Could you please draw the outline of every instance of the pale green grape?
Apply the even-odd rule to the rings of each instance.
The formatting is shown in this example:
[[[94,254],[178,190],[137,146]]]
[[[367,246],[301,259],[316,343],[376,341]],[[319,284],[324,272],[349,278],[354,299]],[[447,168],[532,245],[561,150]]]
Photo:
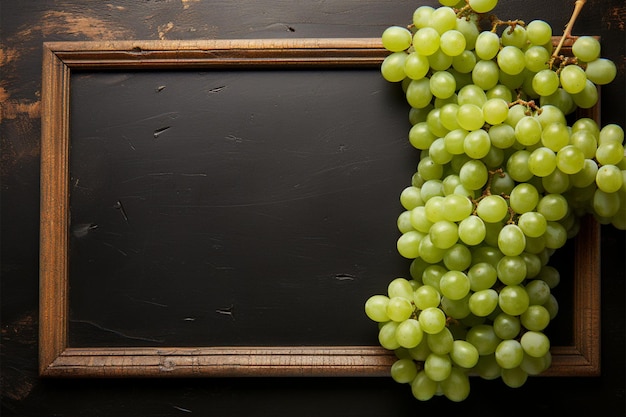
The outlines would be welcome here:
[[[529,307],[529,297],[526,291],[522,286],[516,285],[509,285],[511,286],[506,286],[499,292],[499,306],[503,312],[513,316],[518,316],[524,312]]]
[[[403,80],[406,76],[404,69],[405,62],[408,55],[404,52],[393,52],[384,59],[381,65],[381,73],[384,79],[390,82],[399,82]]]
[[[412,18],[414,26],[419,29],[427,26],[431,16],[435,9],[434,7],[428,6],[419,6],[414,12]]]
[[[571,96],[575,104],[580,108],[589,109],[596,105],[599,99],[598,90],[595,84],[587,78],[584,89],[580,92]]]
[[[466,274],[460,271],[454,270],[446,272],[441,278],[440,283],[440,291],[443,296],[451,300],[458,300],[463,298],[470,292],[470,281]]]
[[[506,101],[500,98],[491,98],[493,99],[488,99],[482,107],[483,114],[485,119],[485,122],[491,125],[499,125],[507,120],[508,113],[509,109],[508,104]],[[491,128],[488,133],[491,137]],[[501,125],[504,126],[509,126],[507,125]]]
[[[390,374],[393,380],[398,383],[410,383],[414,380],[417,375],[418,371],[417,367],[414,361],[410,359],[399,359],[392,365],[390,370]]]
[[[584,152],[578,147],[574,145],[567,145],[558,150],[556,157],[556,165],[559,170],[566,174],[575,174],[584,168],[586,158]]]
[[[406,93],[406,97],[407,101],[412,107],[417,108],[423,108],[429,105],[432,99],[432,94],[430,90],[430,80],[427,78],[422,78],[417,80],[411,80],[407,88]]]
[[[456,29],[463,34],[466,40],[466,50],[472,51],[475,47],[476,40],[479,34],[479,28],[476,19],[467,19],[461,18],[456,20]],[[457,2],[458,5],[461,2]]]
[[[518,219],[518,225],[527,237],[539,237],[545,234],[547,227],[547,221],[544,215],[538,212],[531,211],[527,211],[522,214]]]
[[[476,292],[489,289],[497,282],[497,273],[496,269],[492,264],[485,262],[478,262],[471,266],[467,273],[467,275],[470,281],[470,290]]]
[[[510,75],[514,75],[519,74],[523,71],[526,66],[525,55],[518,47],[514,46],[504,46],[500,51],[497,56],[497,62],[500,69],[505,73]]]
[[[430,130],[426,121],[422,121],[417,123],[413,125],[409,131],[408,137],[410,142],[412,146],[418,149],[424,150],[429,148],[432,144],[436,138]]]
[[[602,165],[616,165],[620,163],[623,159],[625,154],[624,151],[624,147],[621,142],[604,140],[600,142],[595,155],[597,161]]]
[[[414,50],[421,55],[426,56],[432,55],[439,49],[440,43],[440,36],[438,32],[434,28],[430,27],[424,27],[417,30],[417,31],[413,36],[413,42],[412,42]]]
[[[499,81],[499,71],[498,64],[491,60],[484,60],[482,59],[476,62],[471,72],[472,82],[484,90],[488,90],[496,86]]]
[[[413,307],[410,300],[403,297],[398,296],[396,297],[391,297],[388,302],[386,312],[390,319],[396,322],[402,322],[406,320],[410,317],[413,312]]]
[[[446,317],[444,313],[441,309],[435,307],[431,307],[423,310],[419,313],[418,320],[422,330],[426,333],[430,334],[434,334],[438,333],[443,330],[446,324]]]
[[[446,326],[439,333],[433,334],[428,334],[426,337],[427,343],[431,352],[439,355],[443,355],[447,354],[452,350],[454,338],[450,330]]]
[[[566,65],[561,71],[559,77],[562,88],[568,93],[573,94],[580,93],[585,87],[586,82],[587,78],[585,71],[580,67],[576,65]]]
[[[407,49],[411,46],[412,40],[412,36],[411,32],[407,29],[402,27],[396,26],[391,26],[384,30],[381,37],[382,41],[383,47],[392,52],[396,52],[403,51]]]
[[[415,230],[424,233],[428,233],[433,223],[427,218],[424,206],[418,206],[411,210],[410,219],[411,224]]]
[[[402,297],[410,300],[413,298],[413,294],[414,290],[410,282],[405,278],[399,277],[394,279],[388,284],[387,291],[387,295],[390,297]]]
[[[548,62],[550,59],[550,54],[543,46],[539,46],[535,45],[528,48],[524,53],[525,63],[525,67],[532,72],[535,73],[548,68]]]
[[[624,131],[622,127],[616,124],[606,124],[598,133],[598,144],[604,144],[610,142],[615,142],[621,144],[624,140]]]
[[[487,31],[482,31],[478,36],[476,40],[475,49],[476,55],[481,59],[486,60],[490,60],[496,57],[500,49],[500,40],[499,36],[495,33]]]
[[[413,396],[417,399],[421,401],[425,401],[430,400],[434,396],[437,391],[438,387],[438,382],[433,380],[429,378],[424,370],[421,370],[417,375],[411,384],[411,389]]]
[[[432,243],[429,233],[419,242],[419,254],[421,258],[428,262],[435,264],[441,262],[445,253],[445,249],[438,248]]]
[[[417,171],[422,178],[426,181],[436,179],[440,179],[443,174],[443,166],[435,162],[430,156],[425,156],[427,157],[422,158],[418,164]]]
[[[444,203],[444,197],[441,195],[434,195],[426,201],[425,206],[425,213],[428,220],[434,224],[435,223],[440,221],[445,220],[443,211]]]
[[[410,222],[410,218],[411,212],[407,210],[405,210],[398,216],[397,221],[397,227],[400,232],[403,233],[407,232],[414,229]]]
[[[478,351],[481,356],[492,354],[494,353],[501,340],[495,333],[493,326],[486,324],[480,324],[471,327],[467,332],[466,337],[466,341],[472,344]]]
[[[388,321],[383,324],[379,329],[378,338],[380,345],[384,348],[388,350],[394,350],[400,348],[400,346],[395,337],[395,333],[399,323],[394,321]]]
[[[431,131],[435,136],[440,137],[444,137],[450,131],[444,127],[441,121],[440,115],[441,113],[441,107],[436,107],[430,111],[427,117],[427,123]]]
[[[449,221],[454,222],[459,222],[468,217],[472,213],[473,209],[473,204],[471,200],[464,196],[454,194],[449,195],[445,196],[443,201],[444,207],[444,218]]]
[[[396,329],[395,336],[398,343],[401,347],[408,348],[412,348],[417,346],[422,340],[424,336],[419,323],[416,319],[409,318],[398,325]]]
[[[487,97],[485,91],[479,87],[473,84],[462,87],[457,94],[458,105],[469,104],[473,104],[481,108],[487,100]]]
[[[469,369],[474,367],[478,362],[479,357],[478,350],[470,343],[464,340],[454,340],[450,353],[450,357],[455,364],[463,368]]]
[[[505,199],[498,195],[488,195],[479,201],[476,208],[476,214],[483,220],[488,223],[493,223],[502,221],[508,214],[508,205]]]
[[[556,156],[555,152],[548,148],[543,146],[534,150],[530,155],[528,159],[528,168],[534,175],[539,177],[543,177],[548,175],[556,169]]]
[[[431,307],[437,307],[440,302],[440,295],[438,290],[434,287],[430,285],[425,284],[416,289],[414,293],[414,302],[416,307],[420,310],[424,310]]]
[[[597,172],[599,168],[596,162],[590,159],[585,159],[583,168],[578,172],[570,176],[570,181],[574,187],[583,188],[587,187],[595,182]]]
[[[409,259],[413,259],[420,256],[419,248],[421,242],[425,236],[424,234],[416,230],[411,230],[404,233],[397,239],[396,246],[398,253],[405,258]]]
[[[453,75],[446,71],[437,71],[432,74],[430,81],[430,89],[433,96],[440,98],[446,98],[450,97],[455,93],[456,89],[456,82]]]
[[[389,316],[388,316],[386,311],[389,300],[388,296],[382,295],[373,295],[366,301],[365,306],[365,312],[368,317],[372,320],[376,322],[386,322],[390,320]]]
[[[520,256],[512,256],[506,255],[501,258],[496,267],[498,277],[501,282],[506,285],[516,285],[521,283],[527,276],[527,267],[524,259]]]
[[[431,227],[429,231],[430,238],[434,246],[441,249],[447,249],[453,246],[458,241],[458,228],[457,223],[441,219],[443,220],[436,221]],[[437,210],[438,211],[443,217],[443,211]]]
[[[535,145],[541,140],[543,128],[539,120],[532,116],[523,116],[519,121],[515,127],[515,135],[518,142],[523,145],[528,146]]]
[[[441,34],[440,39],[440,47],[443,52],[447,55],[452,57],[460,55],[465,49],[466,45],[466,40],[464,36],[461,32],[457,30],[451,29]],[[456,26],[456,20],[455,23]]]
[[[493,380],[499,378],[501,375],[502,368],[496,363],[495,356],[492,352],[492,354],[479,356],[479,360],[477,364],[473,369],[482,379],[489,380]]]
[[[454,69],[460,73],[467,74],[472,72],[477,62],[476,54],[471,50],[466,49],[459,54],[453,57],[452,66]]]
[[[549,367],[551,363],[551,358],[549,351],[547,354],[541,357],[537,358],[531,356],[526,353],[519,368],[525,372],[529,375],[538,375],[545,371]]]
[[[555,221],[548,221],[545,236],[544,234],[545,240],[546,248],[553,249],[558,249],[564,246],[567,240],[568,236],[567,230],[559,222]]]
[[[480,217],[476,216],[469,216],[461,221],[458,226],[458,230],[459,238],[465,244],[470,246],[474,246],[479,244],[483,242],[486,235],[486,227],[483,221]]]
[[[557,123],[551,123],[543,128],[541,134],[541,141],[542,145],[556,152],[568,144],[570,139],[570,136],[568,128],[565,124]]]
[[[475,315],[481,317],[485,317],[491,314],[495,310],[498,305],[498,294],[494,289],[489,288],[489,289],[482,290],[475,292],[470,296],[469,301],[469,307],[471,312]]]
[[[614,62],[605,58],[599,58],[587,63],[585,71],[586,77],[588,79],[597,85],[605,85],[611,83],[615,78],[617,74],[617,69]]]
[[[519,366],[508,369],[502,369],[501,376],[502,381],[510,388],[518,388],[524,385],[527,381],[528,375],[521,367],[521,362]]]
[[[460,104],[457,114],[457,121],[460,127],[466,130],[471,131],[481,129],[485,122],[482,110],[482,108],[474,104],[469,103],[465,104]]]
[[[521,49],[525,47],[527,43],[527,36],[525,27],[522,25],[516,25],[504,30],[501,35],[501,42],[503,46],[513,46]]]
[[[550,322],[550,314],[548,310],[541,305],[529,305],[528,309],[520,315],[521,324],[527,329],[533,331],[541,331],[545,329]]]
[[[463,271],[467,269],[471,264],[472,259],[470,250],[465,244],[457,243],[446,251],[443,258],[443,262],[446,267],[451,270],[456,270]]]
[[[551,292],[550,287],[547,282],[541,279],[535,279],[526,284],[525,288],[529,297],[529,301],[530,305],[543,305],[548,302]]]
[[[441,123],[446,129],[450,131],[446,135],[460,128],[456,118],[458,110],[458,104],[454,103],[448,103],[443,105],[440,109],[439,118],[440,116]]]
[[[421,192],[420,188],[412,186],[408,186],[401,192],[400,197],[400,202],[405,209],[410,210],[418,206],[422,206],[424,203],[421,196]]]
[[[431,380],[439,382],[444,380],[449,377],[452,368],[452,364],[450,359],[448,355],[440,355],[433,353],[429,354],[424,363],[424,372]]]
[[[597,172],[595,181],[599,189],[606,193],[615,193],[623,187],[624,181],[624,176],[622,171],[617,166],[613,165],[604,165],[599,168]]]
[[[498,124],[491,126],[488,133],[491,141],[492,146],[501,149],[508,149],[512,147],[516,140],[514,128],[509,125],[504,123],[505,124]],[[487,109],[483,108],[483,112],[485,116],[493,121],[497,120],[497,116],[492,115]],[[507,107],[507,116],[508,114],[508,105]],[[488,119],[486,123],[490,123]],[[500,99],[492,99],[495,100],[502,100]]]
[[[437,30],[440,35],[448,31],[453,30],[456,26],[456,12],[450,7],[443,6],[435,9],[431,16],[429,20],[429,26]]]
[[[427,57],[416,52],[412,52],[405,58],[404,65],[404,71],[405,75],[411,79],[418,80],[424,78],[427,74],[430,68],[429,63]]]
[[[470,160],[463,164],[459,173],[459,177],[463,186],[470,190],[477,190],[483,187],[487,181],[488,177],[488,170],[483,162],[476,160]]]
[[[541,357],[545,356],[548,352],[550,347],[550,342],[548,338],[544,333],[537,331],[528,331],[521,336],[520,344],[524,352],[533,357]]]
[[[495,333],[499,338],[504,339],[512,339],[516,338],[519,334],[521,330],[521,322],[519,317],[510,315],[505,313],[499,313],[493,321],[493,328]]]
[[[512,339],[501,340],[496,349],[495,354],[496,362],[504,369],[510,369],[518,367],[523,360],[524,350],[519,341]]]
[[[464,153],[474,159],[480,159],[485,157],[488,155],[491,148],[491,141],[489,135],[486,131],[482,129],[478,129],[469,132],[466,136],[463,144],[464,148]],[[478,107],[473,105],[463,105],[465,106],[469,106]]]
[[[574,42],[572,46],[572,53],[580,60],[586,62],[590,62],[595,60],[600,57],[601,48],[600,43],[596,38],[589,36],[579,36]]]
[[[557,221],[563,219],[567,215],[569,206],[567,200],[563,195],[557,194],[545,194],[539,201],[537,205],[537,212],[543,215],[547,221]]]
[[[532,87],[535,92],[541,96],[550,96],[556,92],[558,88],[560,83],[558,74],[550,69],[544,69],[537,72],[534,76],[532,82]]]
[[[475,12],[480,13],[486,13],[492,11],[496,6],[499,0],[469,0],[469,5]]]
[[[440,49],[439,49],[427,57],[430,65],[431,69],[435,71],[441,71],[449,69],[452,65],[453,57],[446,54]]]
[[[444,142],[447,150],[450,154],[455,155],[459,155],[464,153],[463,145],[466,136],[468,132],[463,129],[455,129],[448,133],[444,138]]]
[[[443,165],[447,164],[451,160],[453,155],[446,149],[444,138],[437,138],[431,145],[429,149],[429,157],[432,162],[443,168]]]
[[[527,24],[526,29],[527,39],[534,45],[544,45],[551,41],[552,33],[552,29],[550,25],[546,22],[542,20],[533,20]]]

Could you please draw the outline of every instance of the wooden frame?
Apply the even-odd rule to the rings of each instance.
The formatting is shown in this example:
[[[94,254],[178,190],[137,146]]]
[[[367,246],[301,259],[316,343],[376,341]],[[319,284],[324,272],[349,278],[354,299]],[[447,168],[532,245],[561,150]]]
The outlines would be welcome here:
[[[175,41],[65,42],[44,43],[42,94],[42,109],[40,256],[40,325],[39,369],[42,376],[65,377],[134,377],[249,376],[387,376],[395,355],[379,346],[244,347],[138,348],[73,348],[68,345],[69,237],[69,119],[71,70],[157,69],[293,67],[378,67],[388,52],[382,48],[379,39],[356,39],[236,40]],[[569,376],[598,375],[600,367],[600,308],[599,227],[594,221],[585,221],[575,245],[574,320],[574,341],[572,346],[556,346],[552,348],[553,364],[545,375]]]

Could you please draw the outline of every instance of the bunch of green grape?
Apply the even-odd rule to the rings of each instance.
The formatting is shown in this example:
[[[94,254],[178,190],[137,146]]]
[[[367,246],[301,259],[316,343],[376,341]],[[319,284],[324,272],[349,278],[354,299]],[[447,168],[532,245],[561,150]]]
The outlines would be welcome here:
[[[552,291],[560,282],[559,271],[548,263],[553,253],[578,233],[581,217],[592,214],[600,223],[626,230],[626,159],[624,151],[624,129],[613,123],[601,128],[591,117],[575,117],[575,109],[593,107],[598,99],[597,86],[610,83],[616,77],[616,67],[610,60],[600,57],[600,44],[594,37],[577,37],[572,46],[573,57],[567,58],[554,53],[551,26],[543,20],[503,22],[487,15],[497,4],[497,0],[440,1],[441,7],[419,6],[409,27],[391,26],[382,33],[382,45],[390,52],[380,67],[383,78],[401,85],[410,106],[408,141],[421,152],[416,171],[399,198],[404,211],[399,214],[397,250],[402,257],[412,260],[408,278],[398,277],[389,282],[386,294],[372,295],[365,303],[365,314],[379,325],[378,339],[382,347],[395,352],[397,359],[389,371],[396,382],[409,384],[416,399],[425,400],[441,394],[453,401],[463,401],[470,393],[470,375],[501,380],[510,387],[521,387],[530,375],[540,374],[551,365],[550,340],[544,331],[560,310]]]

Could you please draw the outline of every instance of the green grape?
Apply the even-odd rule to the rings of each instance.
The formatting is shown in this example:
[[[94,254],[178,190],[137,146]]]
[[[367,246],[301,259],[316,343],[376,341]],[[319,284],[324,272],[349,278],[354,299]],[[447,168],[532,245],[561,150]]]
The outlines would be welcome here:
[[[568,237],[567,230],[559,222],[553,221],[548,221],[545,236],[544,234],[545,240],[546,248],[553,249],[558,249],[564,246],[566,242]]]
[[[434,224],[435,223],[444,220],[444,215],[443,211],[444,203],[444,197],[440,195],[435,195],[426,201],[425,206],[425,213],[428,220]]]
[[[485,91],[476,85],[471,84],[461,88],[457,94],[458,105],[468,104],[473,104],[481,108],[487,100],[487,97]]]
[[[459,30],[451,29],[441,34],[440,39],[440,47],[443,52],[447,55],[452,57],[460,55],[464,51],[466,47],[466,40],[464,36]],[[456,20],[455,23],[456,26]]]
[[[436,221],[431,227],[429,232],[430,238],[434,246],[441,249],[447,249],[453,246],[458,241],[458,228],[457,223],[441,219],[443,220]],[[437,210],[438,213],[443,216],[443,210]]]
[[[589,36],[581,36],[576,39],[572,45],[572,53],[581,61],[586,62],[590,62],[595,60],[600,57],[601,47],[599,41],[593,37]]]
[[[543,305],[548,302],[551,292],[550,287],[547,282],[541,279],[535,279],[526,284],[525,288],[529,297],[529,301],[530,305]]]
[[[456,13],[451,7],[447,7],[443,6],[435,9],[430,18],[429,22],[429,26],[435,29],[440,35],[448,31],[453,30],[456,26]]]
[[[543,128],[541,135],[541,141],[542,145],[556,152],[568,144],[570,139],[570,136],[568,128],[565,124],[557,123],[551,123]]]
[[[542,95],[540,98],[540,105],[543,109],[546,106],[551,105],[557,107],[562,112],[567,115],[571,113],[576,110],[576,105],[573,100],[572,95],[563,89],[564,88],[559,87],[552,95]]]
[[[445,144],[444,138],[437,138],[431,145],[429,149],[429,156],[432,162],[443,168],[443,165],[447,164],[451,160],[453,155],[446,149]]]
[[[520,315],[521,324],[527,329],[533,331],[541,331],[545,329],[550,322],[550,314],[548,310],[541,305],[529,305],[528,309]]]
[[[437,307],[440,302],[440,295],[438,290],[434,287],[430,285],[425,284],[416,289],[414,293],[414,302],[416,307],[420,310],[424,310],[431,307]]]
[[[583,188],[595,183],[597,172],[599,168],[595,161],[589,159],[585,159],[583,168],[578,172],[570,176],[571,183],[574,187]]]
[[[398,383],[410,383],[414,380],[417,375],[418,371],[417,367],[414,361],[410,359],[399,359],[391,366],[390,373],[393,380]]]
[[[439,49],[440,43],[440,36],[438,32],[434,28],[430,27],[424,27],[417,30],[413,36],[413,42],[412,42],[414,50],[421,55],[425,56],[429,56],[435,53]]]
[[[542,146],[534,150],[530,155],[528,159],[528,168],[532,174],[539,177],[543,177],[548,175],[556,169],[556,154],[551,149]]]
[[[408,348],[412,348],[417,346],[422,340],[424,336],[419,323],[416,319],[409,318],[398,325],[396,329],[395,336],[398,343],[401,347]]]
[[[499,125],[507,120],[508,113],[509,109],[508,104],[506,101],[500,98],[491,98],[493,99],[488,99],[482,107],[483,115],[484,113],[485,122],[491,125]],[[489,134],[491,137],[491,128]],[[503,126],[509,126],[507,125],[500,125]]]
[[[446,324],[446,318],[445,313],[440,309],[435,307],[431,307],[423,310],[419,313],[418,320],[422,330],[426,333],[430,334],[434,334],[438,333],[443,330]]]
[[[566,174],[575,174],[584,168],[586,158],[584,152],[578,147],[574,145],[567,145],[558,150],[556,157],[556,164],[558,169]]]
[[[622,144],[624,140],[624,131],[620,125],[614,124],[606,124],[598,133],[598,144],[604,144],[610,142],[615,142],[619,144]]]
[[[503,31],[501,35],[501,42],[503,46],[513,46],[519,49],[521,49],[525,47],[527,43],[527,37],[526,30],[523,25],[516,25],[513,27],[511,27]]]
[[[387,289],[387,293],[388,297],[402,297],[410,300],[413,298],[413,294],[414,290],[410,282],[405,278],[399,277],[392,280],[388,285]]]
[[[538,358],[533,357],[527,354],[525,354],[521,364],[520,364],[519,368],[525,372],[529,375],[538,375],[545,371],[549,367],[551,363],[550,355],[548,351],[548,354]]]
[[[478,36],[476,40],[475,49],[476,54],[480,59],[485,60],[490,60],[496,57],[500,49],[500,40],[499,36],[495,33],[487,31],[482,31]]]
[[[390,319],[396,322],[402,322],[406,320],[410,317],[413,312],[413,307],[410,300],[406,298],[397,296],[398,297],[391,297],[388,302],[386,312]]]
[[[485,262],[478,262],[471,266],[467,273],[468,278],[470,281],[470,287],[471,291],[476,292],[489,289],[497,282],[497,273],[496,269],[492,264]]]
[[[454,338],[450,330],[446,326],[439,333],[433,334],[428,334],[426,337],[427,343],[431,352],[439,355],[443,355],[447,354],[452,350]]]
[[[440,98],[448,98],[452,96],[456,90],[456,82],[453,75],[446,71],[437,71],[432,74],[430,81],[430,89],[433,96]]]
[[[443,201],[444,207],[444,218],[449,221],[453,222],[457,222],[461,221],[467,217],[472,213],[473,209],[473,204],[471,200],[464,196],[453,194],[445,196]]]
[[[537,205],[537,212],[543,215],[547,221],[557,221],[563,219],[567,215],[569,206],[567,200],[563,195],[557,194],[545,194],[539,201]]]
[[[587,78],[584,89],[580,92],[572,95],[572,98],[577,107],[587,109],[591,108],[596,105],[599,99],[598,90],[595,84]]]
[[[499,0],[469,0],[469,5],[475,12],[480,13],[486,13],[492,11],[496,6]]]
[[[454,340],[450,354],[450,358],[452,359],[453,363],[463,368],[469,369],[474,367],[478,363],[479,357],[478,350],[470,343],[464,340]]]
[[[491,194],[508,196],[516,185],[515,181],[506,172],[502,172],[493,176],[491,180]]]
[[[420,256],[419,248],[421,242],[425,236],[424,234],[416,230],[411,230],[404,233],[397,239],[396,246],[398,253],[405,258],[409,259],[413,259]]]
[[[398,216],[397,221],[397,227],[400,232],[403,233],[407,232],[411,230],[415,230],[411,224],[410,219],[411,212],[407,210],[405,210]]]
[[[433,353],[429,354],[424,363],[424,372],[431,380],[435,381],[440,382],[444,380],[449,377],[452,368],[452,364],[450,359],[448,355],[440,355]]]
[[[597,136],[592,132],[588,130],[581,130],[575,131],[572,127],[572,133],[570,137],[570,144],[574,146],[582,151],[586,159],[592,159],[595,157],[595,153],[597,149]]]
[[[413,395],[417,400],[424,401],[430,400],[434,396],[438,389],[438,382],[433,380],[429,378],[424,370],[421,370],[417,375],[411,384],[411,390]]]
[[[424,233],[428,233],[433,223],[427,218],[424,206],[418,206],[411,210],[410,219],[411,224],[415,230]]]
[[[501,258],[496,267],[498,277],[501,282],[506,285],[516,285],[521,283],[527,276],[527,267],[524,259],[520,256],[512,256],[506,255]]]
[[[498,195],[488,195],[479,201],[476,208],[476,214],[483,220],[488,223],[493,223],[502,221],[508,215],[508,205],[505,199]]]
[[[587,77],[585,71],[580,67],[576,65],[568,65],[561,69],[559,77],[562,88],[568,93],[573,94],[580,93],[584,88],[586,83]]]
[[[491,126],[488,133],[491,141],[492,146],[501,149],[505,150],[511,148],[514,144],[516,140],[514,128],[507,124],[498,124]],[[490,120],[497,120],[494,115],[484,108],[483,107],[483,112],[485,115],[486,119],[488,118],[495,117]],[[487,123],[490,123],[489,120],[486,120]],[[508,105],[507,107],[507,115],[508,113]],[[492,99],[495,100],[501,100],[499,99]]]
[[[520,366],[509,369],[502,369],[501,376],[502,381],[510,388],[518,388],[524,385],[527,380],[528,375],[521,367],[521,362]]]
[[[465,19],[461,18],[456,20],[456,25],[455,29],[462,33],[466,41],[466,50],[471,51],[475,48],[476,40],[479,35],[479,28],[475,19]]]
[[[515,128],[521,119],[526,116],[526,107],[520,104],[514,104],[509,110],[507,117],[506,123]]]
[[[519,334],[521,330],[521,322],[519,317],[510,315],[505,313],[499,313],[493,321],[493,328],[496,335],[501,339],[512,339],[516,338]]]
[[[457,121],[460,127],[466,130],[471,131],[481,129],[485,122],[482,110],[478,105],[469,103],[465,104],[460,104],[457,114]]]
[[[440,284],[440,291],[443,296],[451,300],[458,300],[463,298],[470,292],[470,281],[466,274],[460,271],[454,270],[450,270],[441,277]]]
[[[543,46],[539,46],[535,45],[528,48],[524,53],[525,67],[532,72],[535,73],[548,68],[548,62],[550,59],[550,54]]]
[[[558,152],[557,154],[557,168],[551,173],[545,177],[541,177],[541,184],[545,192],[549,193],[553,193],[560,194],[565,193],[570,187],[570,176],[559,169],[558,162]],[[584,166],[584,159],[583,164]]]
[[[463,146],[465,138],[468,132],[466,130],[458,128],[451,131],[444,137],[444,142],[446,149],[449,153],[453,155],[457,155],[464,154],[464,150]]]
[[[452,65],[453,57],[447,55],[440,49],[439,49],[427,57],[430,65],[431,69],[435,71],[441,71],[449,69]]]
[[[523,71],[526,66],[526,62],[524,53],[518,47],[514,46],[504,46],[500,51],[497,56],[497,63],[500,69],[505,73],[510,75],[514,75],[519,74]]]
[[[411,32],[407,29],[402,27],[396,26],[391,26],[384,30],[381,37],[382,41],[383,47],[392,52],[396,52],[403,51],[407,49],[411,46],[412,40],[412,36]]]
[[[501,340],[496,349],[495,354],[496,362],[504,369],[512,369],[518,367],[523,360],[524,350],[519,341],[512,339]]]
[[[507,285],[499,292],[499,306],[503,312],[513,316],[518,316],[524,312],[529,307],[529,297],[526,291],[522,286],[516,285]]]
[[[464,142],[464,152],[469,156],[474,159],[480,159],[486,157],[489,153],[490,148],[491,150],[491,141],[489,135],[485,130],[480,129],[471,131],[466,135]],[[469,106],[478,107],[473,105],[463,105],[465,106]]]
[[[410,210],[418,206],[422,206],[425,202],[422,200],[420,188],[412,186],[408,186],[401,192],[400,197],[400,202],[405,209]]]
[[[414,26],[419,29],[427,26],[431,16],[435,9],[434,7],[428,6],[419,6],[414,12],[412,18]]]
[[[499,81],[499,71],[498,64],[491,60],[482,60],[482,59],[476,62],[471,72],[472,82],[484,90],[488,90],[496,86]]]
[[[444,127],[441,121],[440,115],[441,113],[441,108],[436,107],[430,111],[427,117],[427,123],[432,133],[437,137],[444,137],[450,131]]]
[[[447,269],[440,265],[432,264],[424,269],[422,276],[422,281],[424,285],[432,286],[434,288],[439,292],[439,283],[441,278],[447,271]],[[425,308],[421,310],[425,310]]]
[[[494,289],[489,288],[489,289],[482,290],[475,292],[470,296],[469,301],[469,308],[472,313],[473,314],[480,317],[485,317],[491,314],[495,310],[498,305],[498,294]]]
[[[471,50],[463,50],[459,55],[453,56],[452,65],[453,68],[460,73],[465,74],[472,73],[473,70],[477,62],[476,54]]]
[[[615,78],[617,74],[617,69],[615,63],[608,59],[604,58],[599,58],[587,63],[585,71],[586,77],[588,79],[597,85],[605,85],[611,83]]]
[[[389,321],[381,325],[379,330],[378,337],[379,342],[382,347],[388,350],[394,350],[400,348],[400,346],[395,337],[395,333],[399,323],[394,321]]]
[[[483,221],[480,217],[476,216],[469,216],[461,221],[458,226],[458,230],[459,238],[465,244],[470,246],[474,246],[479,244],[483,242],[486,235],[486,227]]]
[[[526,271],[527,269],[526,276],[528,278],[535,278],[539,273],[543,265],[543,260],[538,254],[534,254],[529,252],[526,250],[520,255],[524,261],[526,265]]]
[[[423,78],[418,80],[411,80],[407,88],[406,93],[406,97],[407,101],[412,107],[417,108],[423,108],[429,105],[432,99],[432,94],[430,90],[430,80],[427,78]]]
[[[478,364],[473,369],[482,379],[489,380],[493,380],[499,378],[502,370],[495,360],[495,356],[492,352],[492,354],[479,356]]]
[[[417,171],[422,178],[427,181],[427,180],[440,179],[443,174],[443,165],[439,164],[432,160],[431,156],[427,156],[422,158],[418,164]]]
[[[511,89],[506,86],[502,84],[498,84],[486,92],[487,99],[500,98],[504,100],[508,103],[512,102],[514,93]]]
[[[365,306],[365,312],[368,317],[373,321],[378,322],[386,322],[390,320],[388,316],[386,311],[389,300],[388,296],[382,295],[373,295],[366,301]]]
[[[460,185],[460,179],[458,175],[454,174],[448,174],[442,181],[443,192],[444,196],[452,195],[457,186]],[[445,213],[444,219],[454,221],[458,220],[452,220],[447,217],[457,217],[454,215],[450,215],[447,213]],[[443,203],[447,206],[450,201],[458,202],[450,199]],[[462,207],[464,205],[463,201],[458,201]],[[461,206],[460,210],[463,211]]]
[[[492,354],[494,353],[501,340],[495,333],[493,326],[486,324],[480,324],[471,327],[467,332],[466,337],[466,341],[472,344],[478,351],[481,356]]]
[[[487,168],[483,162],[476,160],[470,160],[463,164],[459,172],[459,177],[463,186],[470,190],[477,190],[482,188],[486,184],[488,177],[488,172]]]
[[[547,221],[544,215],[538,212],[528,211],[520,215],[518,219],[518,225],[527,237],[539,237],[546,233],[547,225]]]
[[[381,73],[384,79],[390,82],[399,82],[403,80],[406,76],[404,69],[405,62],[408,55],[404,52],[393,52],[384,59],[381,65]]]
[[[404,72],[406,77],[417,80],[424,78],[427,74],[430,68],[429,63],[427,57],[420,54],[416,52],[412,52],[405,58],[404,65]]]
[[[460,128],[456,119],[459,105],[455,103],[448,103],[443,105],[440,109],[439,117],[444,128],[450,131],[445,135]]]
[[[532,88],[538,95],[543,96],[550,96],[556,92],[558,88],[560,83],[558,74],[550,69],[544,69],[537,72],[534,76],[532,80]]]
[[[614,165],[602,165],[598,170],[596,176],[595,181],[597,185],[600,190],[606,193],[615,193],[622,188],[624,182],[624,178],[623,171]]]
[[[546,22],[542,20],[533,20],[527,24],[526,29],[527,39],[534,45],[544,45],[551,42],[552,33],[552,29],[550,25]]]
[[[445,253],[445,249],[438,248],[433,244],[431,240],[430,235],[425,235],[423,239],[419,243],[419,249],[418,247],[420,257],[426,261],[435,264],[441,262]]]
[[[454,245],[445,252],[443,259],[444,265],[450,270],[456,270],[463,271],[467,269],[471,264],[471,251],[465,244],[457,243]]]
[[[408,137],[410,142],[412,146],[418,149],[424,150],[429,148],[432,144],[436,138],[430,130],[426,121],[424,121],[413,125],[409,131]]]
[[[518,142],[523,145],[527,146],[531,146],[537,144],[541,140],[543,128],[539,120],[532,116],[523,116],[515,126],[515,135]]]
[[[546,355],[549,351],[550,347],[550,342],[547,336],[543,333],[539,331],[529,331],[523,334],[520,340],[520,344],[524,352],[529,355],[533,357],[542,357]]]
[[[595,158],[601,165],[616,165],[620,163],[623,159],[625,154],[624,151],[624,147],[621,142],[604,140],[599,143],[598,149],[597,147],[596,151]]]

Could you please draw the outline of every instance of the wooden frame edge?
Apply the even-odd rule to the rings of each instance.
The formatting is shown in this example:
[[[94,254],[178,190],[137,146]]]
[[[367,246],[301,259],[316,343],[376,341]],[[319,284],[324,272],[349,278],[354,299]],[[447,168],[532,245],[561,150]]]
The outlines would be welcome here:
[[[373,67],[379,65],[388,53],[377,38],[351,39],[280,39],[181,41],[59,42],[45,43],[42,74],[41,214],[40,223],[40,321],[39,375],[53,377],[178,376],[388,376],[390,366],[395,359],[394,354],[378,346],[255,347],[139,348],[72,348],[68,346],[67,322],[68,318],[69,139],[69,91],[71,69],[147,69],[235,67],[240,68],[267,66],[277,68],[284,66],[340,67],[345,66]],[[574,346],[554,346],[552,366],[543,376],[592,376],[600,373],[600,318],[599,225],[589,218],[583,223],[576,247],[574,295],[577,303],[574,320]],[[583,275],[587,270],[577,267],[584,261],[591,269],[591,277]]]

